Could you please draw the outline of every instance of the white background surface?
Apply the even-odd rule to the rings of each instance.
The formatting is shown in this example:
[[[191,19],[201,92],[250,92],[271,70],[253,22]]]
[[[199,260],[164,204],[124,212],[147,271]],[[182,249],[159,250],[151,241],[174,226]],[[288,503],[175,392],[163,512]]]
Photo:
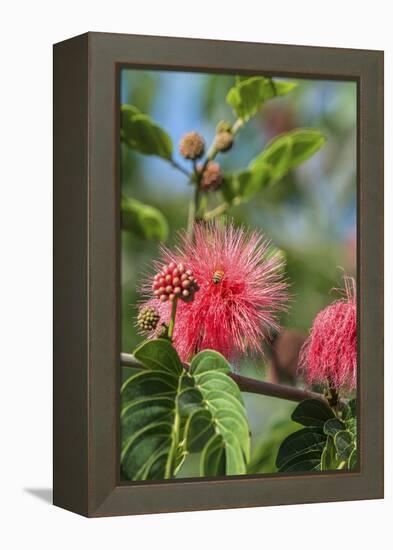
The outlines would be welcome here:
[[[15,1],[3,3],[1,12],[0,159],[0,259],[0,343],[1,370],[0,385],[1,450],[0,487],[0,545],[5,549],[24,548],[104,548],[120,546],[131,548],[233,549],[238,548],[318,549],[388,547],[392,545],[392,377],[391,373],[392,355],[392,263],[391,243],[393,238],[392,191],[392,34],[388,0],[376,0],[366,3],[359,0],[326,0],[315,2],[300,0],[241,1],[203,0],[83,1]],[[382,501],[310,505],[88,520],[49,505],[51,478],[51,279],[51,82],[52,44],[87,30],[344,47],[385,49],[386,70],[386,297],[386,499]]]

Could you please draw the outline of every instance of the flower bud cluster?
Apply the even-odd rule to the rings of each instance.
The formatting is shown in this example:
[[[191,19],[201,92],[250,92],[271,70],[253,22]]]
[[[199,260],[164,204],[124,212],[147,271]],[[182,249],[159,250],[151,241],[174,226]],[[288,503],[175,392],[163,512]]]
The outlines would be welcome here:
[[[171,262],[167,265],[164,265],[161,271],[154,276],[153,285],[153,291],[155,296],[162,302],[168,301],[173,301],[178,298],[186,302],[190,302],[193,301],[195,293],[200,289],[195,279],[191,270],[186,268],[182,263]]]
[[[137,324],[139,328],[143,331],[149,332],[155,330],[157,326],[160,319],[160,315],[155,307],[148,306],[140,310],[137,320]]]

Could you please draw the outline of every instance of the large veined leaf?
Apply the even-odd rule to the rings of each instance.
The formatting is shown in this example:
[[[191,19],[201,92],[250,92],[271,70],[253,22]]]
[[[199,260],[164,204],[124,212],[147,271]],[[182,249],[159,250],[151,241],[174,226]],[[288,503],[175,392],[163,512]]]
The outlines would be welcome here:
[[[189,370],[184,368],[175,350],[169,341],[159,339],[143,343],[133,354],[145,368],[127,378],[121,388],[121,421],[122,441],[121,460],[123,477],[130,480],[160,479],[174,477],[187,453],[200,452],[200,475],[233,475],[246,473],[246,463],[249,457],[250,444],[248,423],[239,388],[228,375],[230,371],[227,361],[218,353],[207,350],[200,353],[193,360]]]
[[[145,239],[154,239],[166,241],[169,231],[168,223],[161,211],[154,207],[142,203],[136,199],[130,198],[122,197],[121,202],[121,218],[122,228],[133,232],[138,236]]]
[[[357,410],[357,401],[356,399],[352,399],[344,407],[342,415],[344,420],[348,420],[352,418],[356,418]]]
[[[267,186],[279,181],[291,170],[295,168],[308,159],[319,150],[326,141],[324,136],[316,129],[301,128],[283,134],[272,140],[250,164],[248,168],[239,172],[226,175],[221,188],[226,201],[231,202],[237,197],[243,202],[248,200],[255,194]]]
[[[294,130],[284,133],[273,139],[253,161],[250,165],[250,169],[258,171],[258,170],[269,171],[271,181],[276,181],[280,179],[291,169],[295,168],[309,158],[322,147],[326,140],[319,130],[308,128],[299,128]]]
[[[338,457],[344,460],[348,460],[350,456],[355,447],[354,446],[353,438],[350,432],[346,430],[343,430],[336,433],[334,437],[334,441],[337,452]]]
[[[339,466],[341,461],[338,459],[335,446],[333,437],[328,436],[326,443],[321,456],[321,470],[328,470],[337,469]]]
[[[183,375],[183,368],[179,358],[170,343],[163,340],[156,340],[141,345],[135,352],[135,356],[146,368],[129,377],[121,387],[121,428],[122,440],[121,457],[122,471],[125,477],[131,480],[158,479],[169,477],[168,473],[170,469],[174,469],[175,460],[174,451],[176,441],[174,428],[177,418],[175,401],[180,380]]]
[[[255,115],[265,102],[276,97],[284,95],[288,93],[298,85],[293,82],[278,81],[266,77],[256,76],[248,78],[237,78],[235,86],[230,89],[226,97],[226,101],[232,108],[237,116],[245,121]]]
[[[342,421],[335,417],[336,418],[331,418],[324,423],[324,433],[333,437],[334,437],[336,433],[340,431],[345,430],[345,425]]]
[[[230,367],[222,355],[214,351],[206,350],[196,355],[192,362],[188,378],[188,387],[184,386],[180,399],[181,404],[186,403],[187,409],[186,414],[185,439],[187,443],[187,449],[191,452],[197,452],[202,451],[201,468],[201,475],[236,475],[246,473],[246,463],[249,459],[250,449],[249,426],[240,391],[236,383],[229,377]]]
[[[326,436],[322,431],[315,428],[304,428],[295,432],[287,437],[282,444],[277,455],[276,464],[280,471],[298,471],[298,465],[301,464],[303,469],[314,470],[319,468],[322,452],[326,443]],[[308,465],[307,469],[305,466],[306,462]]]
[[[328,405],[317,399],[308,399],[303,401],[297,406],[292,415],[292,420],[301,424],[304,426],[314,426],[323,429],[325,422],[334,418],[334,414],[332,410]]]
[[[321,460],[328,437],[324,430],[324,424],[334,418],[334,414],[328,405],[319,400],[309,399],[300,403],[293,412],[291,417],[293,421],[306,427],[297,431],[287,437],[282,443],[279,449],[276,460],[276,465],[279,471],[291,472],[298,471],[311,471],[321,469]]]
[[[292,420],[304,426],[304,427],[285,438],[279,449],[276,460],[276,465],[279,470],[287,472],[355,468],[357,464],[356,445],[356,418],[351,415],[356,411],[356,403],[346,406],[339,419],[328,404],[320,400],[310,399],[302,402],[297,406],[292,415]]]
[[[237,200],[240,202],[245,202],[247,201],[264,187],[269,184],[269,172],[266,171],[246,169],[237,172],[225,174],[222,184],[220,189],[226,202],[231,203]]]
[[[147,155],[155,155],[168,160],[172,159],[173,145],[170,136],[154,121],[147,115],[139,111],[135,106],[129,105],[121,105],[121,140],[132,149]]]
[[[349,458],[348,463],[348,468],[351,469],[355,469],[357,466],[357,450],[358,449],[354,448]]]

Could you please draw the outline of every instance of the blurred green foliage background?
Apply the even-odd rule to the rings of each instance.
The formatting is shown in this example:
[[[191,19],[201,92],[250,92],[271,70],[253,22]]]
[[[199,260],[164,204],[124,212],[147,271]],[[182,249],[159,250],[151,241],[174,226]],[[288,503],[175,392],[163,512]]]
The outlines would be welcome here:
[[[273,186],[256,195],[250,202],[231,209],[229,214],[236,222],[259,228],[286,253],[287,261],[287,276],[292,297],[290,311],[282,319],[282,326],[287,329],[297,329],[297,336],[307,333],[316,314],[338,296],[330,289],[341,287],[343,271],[356,276],[356,82],[297,80],[298,87],[286,96],[269,101],[255,117],[241,130],[231,151],[216,158],[224,170],[238,170],[246,166],[274,136],[298,127],[311,127],[320,130],[327,139],[325,146],[310,159]],[[121,73],[121,103],[133,105],[150,116],[168,132],[176,147],[184,133],[195,130],[204,136],[208,145],[213,141],[217,121],[224,119],[234,122],[234,117],[224,98],[235,81],[235,76],[179,72],[151,71],[123,69]],[[156,207],[162,211],[168,221],[170,230],[167,245],[173,243],[176,231],[186,226],[189,201],[193,192],[186,177],[160,158],[137,153],[121,144],[121,185],[124,195]],[[253,460],[250,469],[253,473],[274,471],[274,456],[277,444],[297,426],[288,419],[295,404],[256,395],[244,394],[252,432]],[[138,300],[138,288],[153,259],[158,256],[159,242],[144,240],[127,231],[121,231],[122,351],[130,353],[141,339],[134,326]],[[285,381],[285,372],[273,373],[268,354],[266,360],[246,359],[241,367],[242,374],[258,378]],[[191,168],[175,149],[174,158],[183,166]],[[192,464],[186,464],[182,475],[193,475]]]

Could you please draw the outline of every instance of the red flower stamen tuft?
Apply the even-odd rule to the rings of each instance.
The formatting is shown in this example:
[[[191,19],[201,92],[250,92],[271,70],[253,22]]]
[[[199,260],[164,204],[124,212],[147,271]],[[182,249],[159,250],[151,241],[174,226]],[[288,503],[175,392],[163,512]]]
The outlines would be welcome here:
[[[356,388],[357,346],[356,297],[356,285],[353,278],[345,277],[345,296],[322,310],[315,319],[308,338],[302,348],[299,360],[299,365],[308,383],[323,383],[332,385],[337,389],[344,387],[351,389]]]
[[[173,251],[162,248],[162,261],[155,264],[159,274],[144,285],[143,291],[150,298],[152,285],[156,296],[143,304],[157,307],[162,321],[168,323],[171,311],[170,295],[175,294],[173,281],[168,281],[171,291],[164,286],[167,284],[165,268],[173,264],[186,266],[192,273],[191,277],[198,281],[199,291],[195,293],[192,303],[178,302],[173,341],[178,352],[184,362],[202,349],[213,349],[220,352],[229,359],[234,359],[245,352],[262,353],[262,346],[272,330],[278,330],[277,313],[286,310],[288,301],[287,286],[283,279],[283,263],[282,256],[275,252],[259,231],[247,232],[242,228],[236,228],[232,225],[222,227],[218,222],[210,224],[197,224],[194,229],[194,238],[183,233],[178,247]]]

